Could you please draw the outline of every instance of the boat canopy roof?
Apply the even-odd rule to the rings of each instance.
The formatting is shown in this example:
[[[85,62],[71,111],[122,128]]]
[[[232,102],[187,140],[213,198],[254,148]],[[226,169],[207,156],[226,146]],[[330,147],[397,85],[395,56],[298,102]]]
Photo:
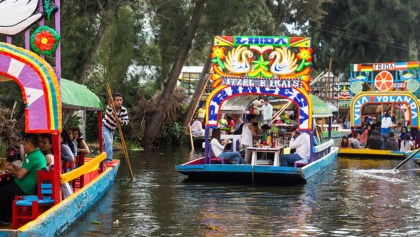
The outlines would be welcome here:
[[[96,94],[91,91],[84,85],[79,84],[73,81],[61,78],[61,85],[62,107],[65,109],[86,110],[90,110],[97,111],[103,109],[102,103]]]
[[[258,95],[248,94],[232,97],[225,101],[221,107],[221,113],[232,113],[241,114],[246,113],[247,108],[253,101],[259,97]],[[333,111],[329,105],[319,98],[313,94],[309,94],[311,99],[312,105],[313,117],[317,118],[322,117],[331,117]],[[290,100],[284,99],[285,102]],[[339,110],[333,105],[337,110]]]
[[[326,103],[328,106],[332,111],[334,113],[340,111],[338,109],[332,102],[328,101]]]
[[[333,116],[331,108],[322,100],[318,97],[312,94],[309,94],[311,100],[312,106],[313,116],[314,118],[327,117],[331,117]]]

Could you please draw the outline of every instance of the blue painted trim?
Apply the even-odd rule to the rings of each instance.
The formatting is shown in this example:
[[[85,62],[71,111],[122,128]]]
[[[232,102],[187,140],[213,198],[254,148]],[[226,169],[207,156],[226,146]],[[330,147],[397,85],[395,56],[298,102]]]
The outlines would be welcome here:
[[[110,188],[113,184],[120,164],[118,163],[114,168],[107,170],[99,176],[96,182],[92,182],[76,193],[58,204],[40,216],[42,218],[37,218],[35,221],[31,222],[19,229],[16,236],[20,237],[33,236],[53,236],[61,234],[68,228],[92,206],[97,203],[100,199]],[[0,230],[0,237],[9,236],[7,232]]]

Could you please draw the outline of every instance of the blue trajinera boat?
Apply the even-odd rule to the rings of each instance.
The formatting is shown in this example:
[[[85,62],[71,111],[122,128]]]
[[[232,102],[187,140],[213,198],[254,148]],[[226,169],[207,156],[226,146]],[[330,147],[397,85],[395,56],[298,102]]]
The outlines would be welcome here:
[[[263,183],[288,184],[305,183],[313,176],[327,167],[337,158],[338,148],[332,146],[331,134],[332,114],[331,110],[323,101],[309,93],[311,55],[312,51],[310,38],[294,37],[266,37],[216,36],[214,40],[213,52],[210,56],[213,60],[213,73],[211,77],[214,89],[207,98],[206,105],[207,110],[205,134],[206,138],[205,147],[205,156],[201,158],[176,166],[176,171],[185,175],[194,180],[221,181],[238,181],[250,183]],[[279,147],[273,149],[267,148],[249,148],[254,152],[251,164],[240,165],[224,164],[210,155],[209,137],[210,129],[218,127],[218,121],[224,106],[233,107],[235,102],[246,106],[234,109],[242,109],[244,114],[247,106],[258,97],[279,97],[288,100],[296,106],[299,131],[309,133],[311,142],[310,157],[308,164],[295,163],[295,167],[287,167],[279,166],[279,154],[286,150]],[[329,140],[315,146],[314,136],[315,118],[328,117],[329,129]],[[259,151],[275,152],[274,164],[259,162],[255,154]]]
[[[98,115],[100,150],[102,150],[102,138],[101,129],[102,105],[98,97],[84,86],[60,78],[61,71],[60,66],[61,62],[59,42],[60,20],[59,9],[55,6],[60,6],[60,1],[56,0],[54,4],[47,1],[39,1],[39,5],[48,4],[43,10],[45,14],[37,13],[38,19],[45,16],[51,19],[55,18],[54,23],[49,25],[55,25],[54,29],[44,26],[44,19],[39,22],[40,28],[34,31],[31,38],[29,29],[25,30],[33,21],[25,25],[19,24],[29,19],[34,19],[30,16],[37,8],[38,1],[33,1],[36,7],[31,11],[17,4],[15,8],[11,6],[7,8],[0,7],[0,18],[13,19],[21,19],[22,21],[8,27],[0,27],[0,34],[6,34],[7,43],[0,42],[0,82],[7,81],[14,81],[21,87],[23,101],[26,105],[25,112],[25,133],[48,133],[52,135],[55,167],[49,171],[38,171],[38,196],[22,196],[13,202],[13,222],[11,226],[0,227],[0,237],[7,236],[50,236],[59,235],[63,232],[103,196],[114,182],[120,164],[117,159],[105,166],[103,161],[106,157],[105,152],[92,159],[85,159],[83,155],[79,156],[77,168],[61,175],[61,150],[60,134],[62,130],[62,121],[65,113],[69,114],[71,110],[90,110],[97,111]],[[22,30],[25,40],[25,49],[11,44],[12,38],[9,34],[19,34]],[[63,200],[61,193],[61,184],[72,184],[75,188],[75,192]],[[30,44],[35,52],[52,56],[51,64],[42,57],[29,49]],[[68,168],[72,170],[76,164],[70,163]],[[41,209],[37,206],[42,204],[49,204]],[[1,176],[0,181],[4,180]],[[76,97],[73,93],[77,93]]]

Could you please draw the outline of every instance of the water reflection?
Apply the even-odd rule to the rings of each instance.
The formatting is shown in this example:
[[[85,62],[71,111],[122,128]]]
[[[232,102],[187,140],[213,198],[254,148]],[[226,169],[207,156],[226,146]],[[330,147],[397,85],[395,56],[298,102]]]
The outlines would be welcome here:
[[[325,171],[315,176],[304,186],[286,187],[255,186],[232,184],[185,182],[185,177],[175,172],[174,166],[192,159],[188,148],[177,148],[156,152],[140,152],[130,154],[134,174],[136,178],[135,182],[130,182],[128,170],[123,161],[115,184],[103,199],[74,225],[65,236],[141,236],[327,236],[416,236],[420,234],[417,227],[420,223],[420,191],[416,188],[420,183],[418,168],[411,161],[403,166],[401,171],[396,173],[391,171],[401,160],[375,160],[344,158],[339,159]],[[201,155],[194,152],[193,157]]]

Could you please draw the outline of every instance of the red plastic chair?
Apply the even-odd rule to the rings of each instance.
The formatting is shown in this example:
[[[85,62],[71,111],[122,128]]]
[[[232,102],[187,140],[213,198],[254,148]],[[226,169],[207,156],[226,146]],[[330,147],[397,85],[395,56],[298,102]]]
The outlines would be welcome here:
[[[38,195],[17,196],[13,202],[12,207],[12,228],[16,229],[25,224],[37,218],[41,214],[47,210],[54,205],[53,193],[54,195],[55,190],[53,189],[59,185],[54,185],[55,181],[53,177],[53,172],[49,171],[50,172],[40,170],[38,173]]]

